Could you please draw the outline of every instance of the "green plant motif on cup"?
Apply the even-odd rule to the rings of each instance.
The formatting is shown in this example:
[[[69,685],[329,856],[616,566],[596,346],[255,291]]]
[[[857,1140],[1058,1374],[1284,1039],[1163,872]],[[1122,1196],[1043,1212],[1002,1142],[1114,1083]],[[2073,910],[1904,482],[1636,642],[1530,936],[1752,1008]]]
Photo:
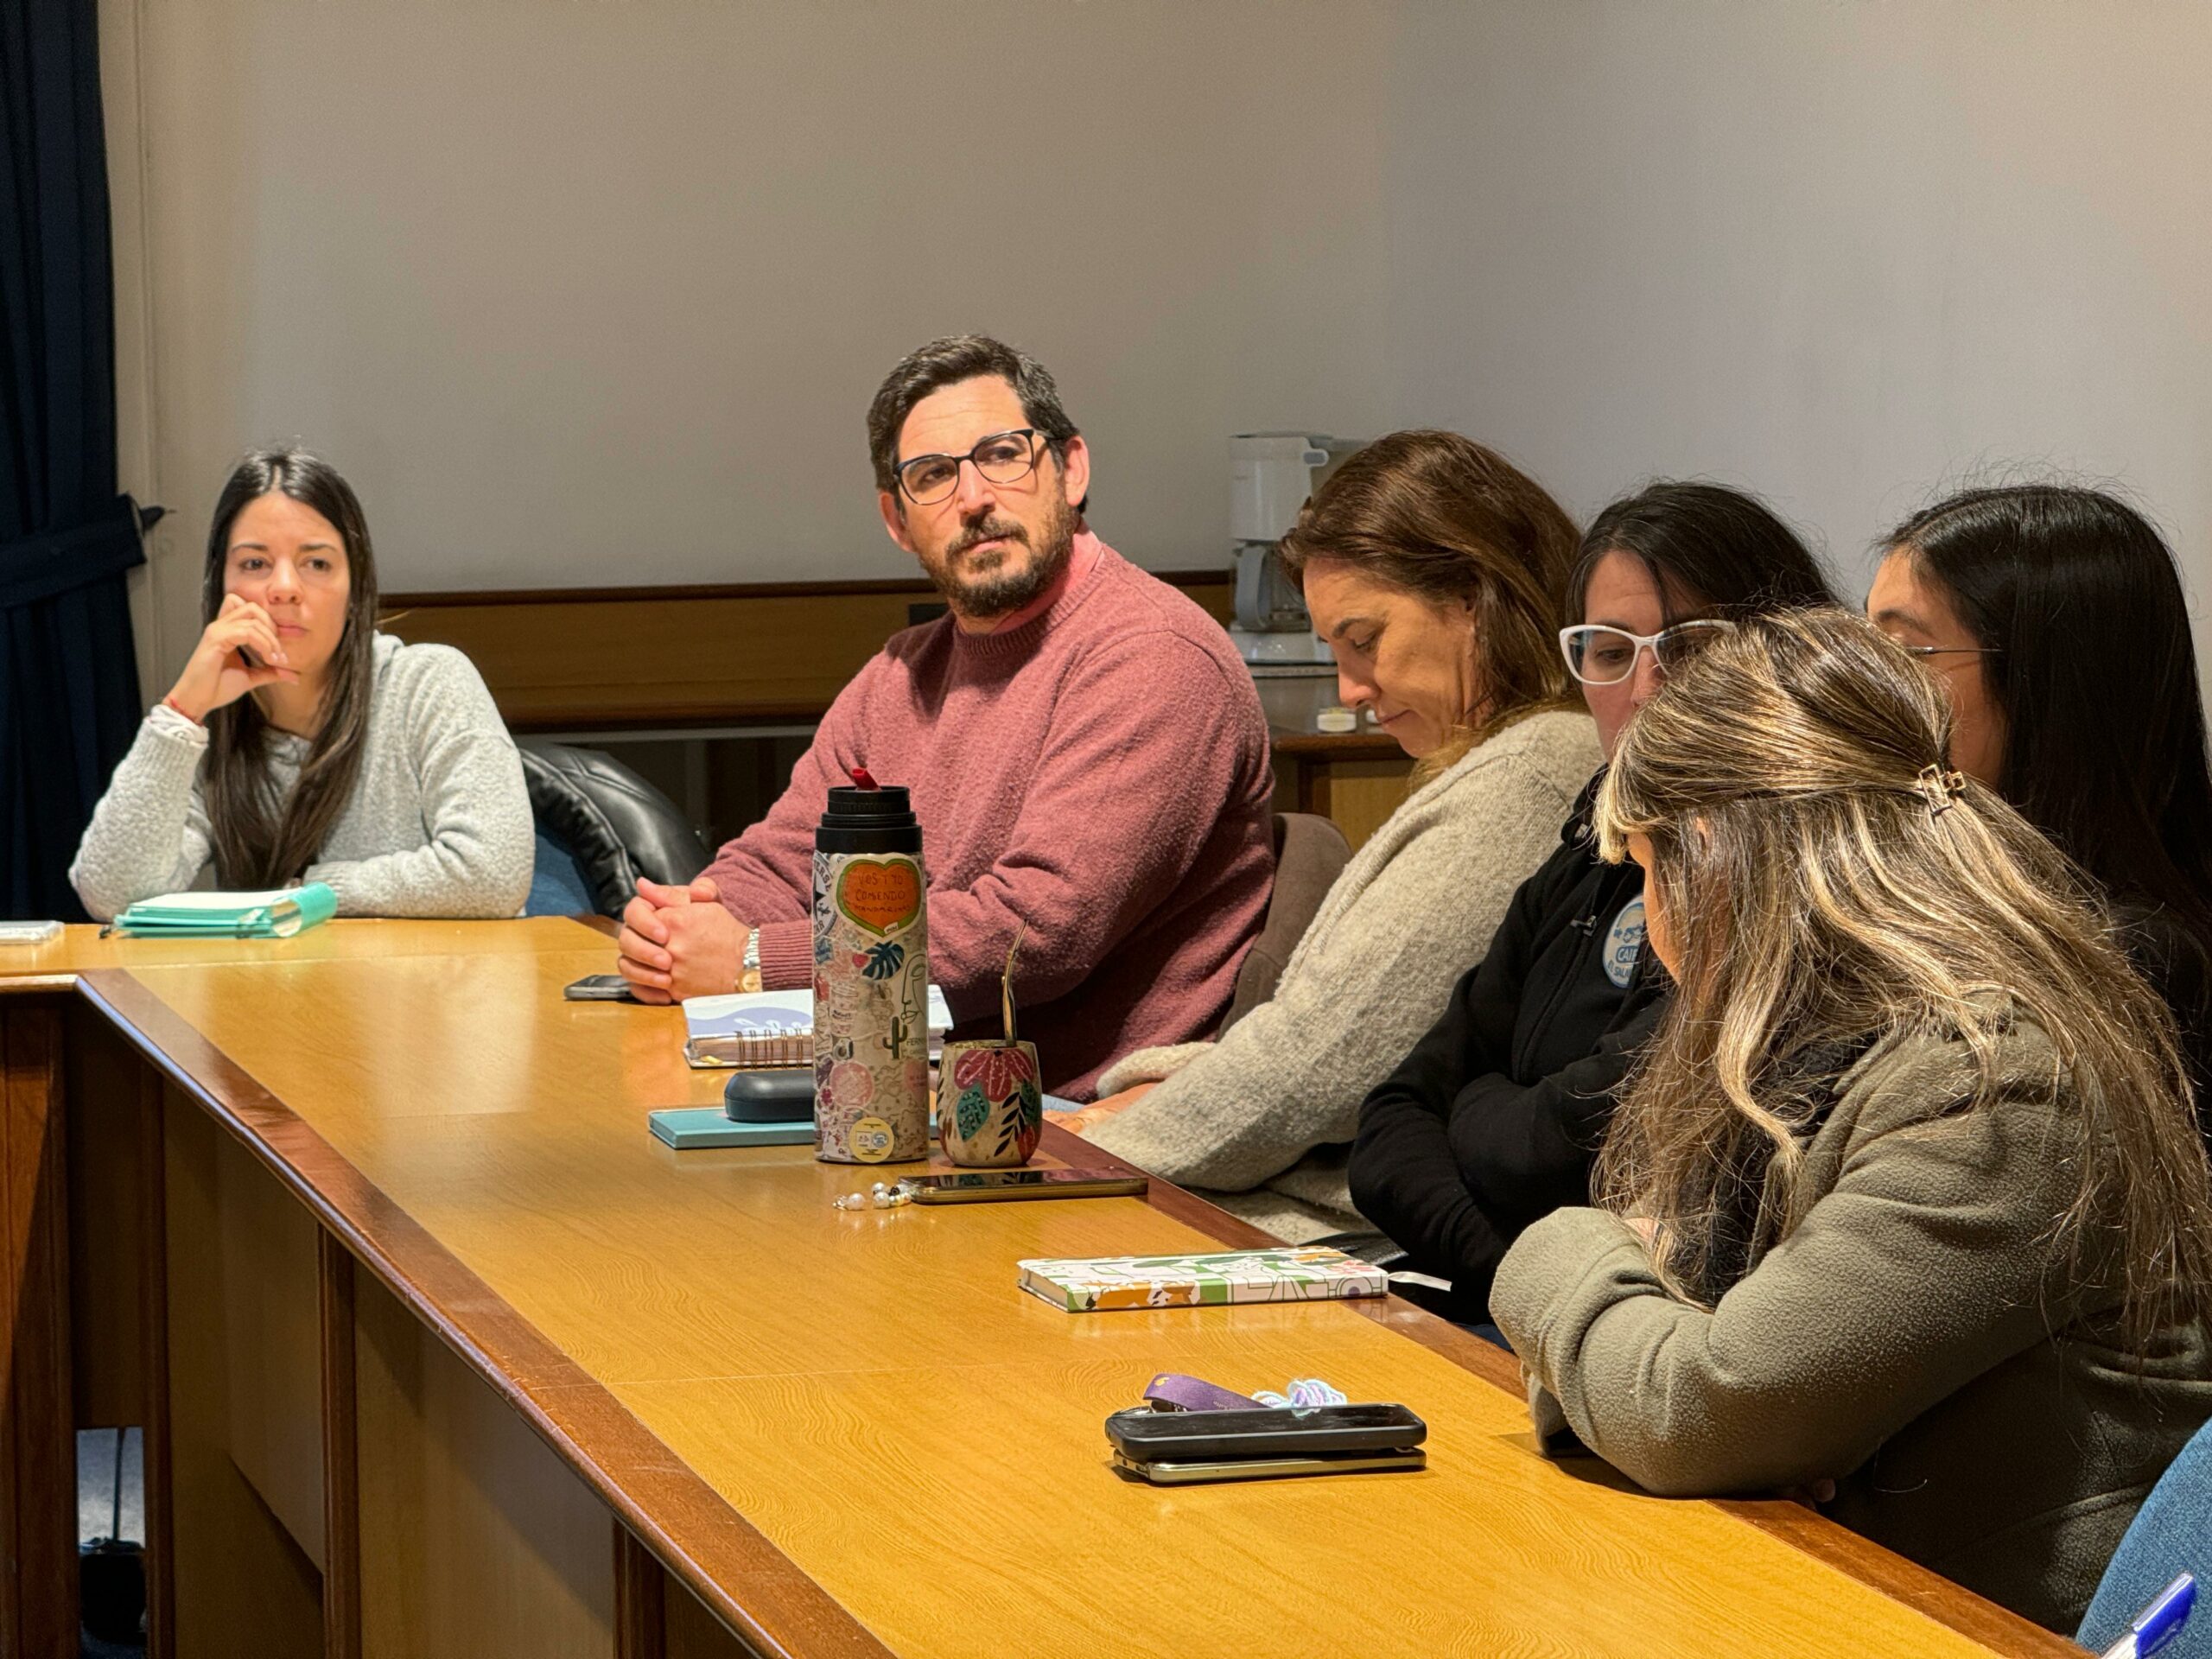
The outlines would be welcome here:
[[[1000,1135],[994,1150],[1001,1155],[1013,1151],[1025,1162],[1040,1140],[1043,1115],[1041,1091],[1033,1077],[1022,1079],[1015,1094],[1003,1100],[1004,1109],[1000,1119]]]
[[[953,1162],[971,1166],[998,1167],[1027,1163],[1041,1137],[1043,1108],[1041,1074],[1033,1046],[1024,1043],[965,1042],[948,1045],[940,1067],[939,1132],[944,1151]]]

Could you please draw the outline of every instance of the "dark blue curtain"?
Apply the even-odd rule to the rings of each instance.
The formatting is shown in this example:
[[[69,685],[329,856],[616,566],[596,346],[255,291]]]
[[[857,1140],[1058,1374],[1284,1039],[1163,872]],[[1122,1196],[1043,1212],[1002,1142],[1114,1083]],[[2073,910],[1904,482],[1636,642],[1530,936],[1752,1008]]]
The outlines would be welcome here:
[[[82,918],[66,871],[92,807],[131,737],[141,711],[124,573],[143,560],[136,511],[117,486],[109,209],[93,0],[0,0],[0,916]]]

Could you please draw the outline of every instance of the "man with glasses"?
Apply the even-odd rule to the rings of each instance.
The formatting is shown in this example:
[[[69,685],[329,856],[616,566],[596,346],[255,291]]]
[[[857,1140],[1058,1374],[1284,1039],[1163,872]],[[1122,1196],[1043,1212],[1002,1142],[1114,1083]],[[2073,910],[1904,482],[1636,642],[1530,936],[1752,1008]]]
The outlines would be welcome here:
[[[1209,1035],[1230,1002],[1238,967],[1263,918],[1273,877],[1269,746],[1255,688],[1221,627],[1184,594],[1122,559],[1086,525],[1091,457],[1042,365],[995,340],[971,335],[933,341],[899,363],[875,395],[867,424],[884,528],[945,595],[949,616],[895,635],[837,697],[781,799],[687,888],[640,882],[620,935],[620,969],[645,1001],[811,983],[811,843],[830,789],[861,774],[910,789],[925,836],[931,969],[963,1028],[995,1025],[1008,946],[1023,931],[1014,982],[1023,1036],[1037,1042],[1048,1089],[1086,1099],[1100,1070],[1120,1052]]]

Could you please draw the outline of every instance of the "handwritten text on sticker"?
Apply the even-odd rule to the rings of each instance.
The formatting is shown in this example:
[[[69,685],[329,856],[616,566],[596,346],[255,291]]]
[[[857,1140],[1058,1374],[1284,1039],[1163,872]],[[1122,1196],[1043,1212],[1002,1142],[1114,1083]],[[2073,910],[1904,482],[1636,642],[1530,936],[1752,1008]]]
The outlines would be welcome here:
[[[918,865],[904,861],[882,861],[855,858],[847,862],[837,880],[836,900],[839,910],[852,921],[879,938],[910,926],[918,915],[922,902],[922,884]]]

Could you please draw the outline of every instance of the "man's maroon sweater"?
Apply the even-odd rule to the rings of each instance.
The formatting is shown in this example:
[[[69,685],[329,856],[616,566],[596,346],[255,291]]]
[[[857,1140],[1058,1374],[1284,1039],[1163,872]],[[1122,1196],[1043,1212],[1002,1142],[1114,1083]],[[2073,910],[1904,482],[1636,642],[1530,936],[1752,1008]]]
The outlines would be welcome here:
[[[924,834],[931,978],[944,988],[963,1036],[989,1034],[998,1023],[998,980],[1018,923],[1027,926],[1015,976],[1022,1036],[1037,1043],[1048,1089],[1085,1100],[1103,1065],[1127,1051],[1208,1036],[1229,1005],[1237,969],[1264,917],[1271,885],[1270,766],[1266,724],[1251,678],[1219,626],[1184,594],[1128,563],[1083,531],[1068,588],[1041,613],[1001,632],[964,634],[950,616],[896,634],[840,694],[768,816],[724,847],[709,870],[728,909],[760,931],[764,985],[775,989],[811,983],[811,849],[828,789],[863,767],[880,784],[908,786]]]

